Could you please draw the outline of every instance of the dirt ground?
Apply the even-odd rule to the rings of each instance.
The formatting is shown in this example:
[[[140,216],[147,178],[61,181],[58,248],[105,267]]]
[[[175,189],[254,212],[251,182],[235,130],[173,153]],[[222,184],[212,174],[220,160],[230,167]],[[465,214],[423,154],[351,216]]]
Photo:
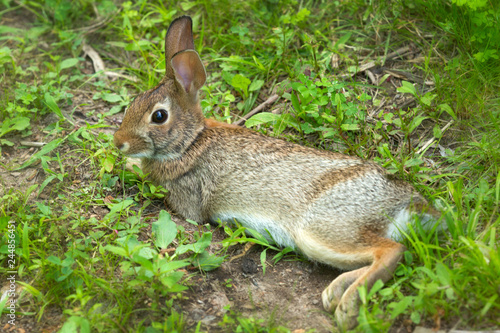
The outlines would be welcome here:
[[[331,332],[333,322],[330,315],[322,309],[321,292],[341,272],[332,268],[302,260],[293,254],[273,264],[272,257],[277,253],[268,249],[265,275],[259,258],[263,248],[256,245],[247,250],[243,245],[237,245],[228,252],[229,258],[219,268],[204,275],[194,275],[191,288],[186,294],[189,300],[183,301],[181,307],[188,315],[188,323],[192,329],[201,320],[204,328],[212,332],[220,330],[217,324],[226,311],[224,307],[228,305],[242,315],[271,321],[295,331],[314,329],[318,332]],[[214,243],[225,239],[224,231],[219,227],[213,234]],[[176,223],[183,225],[187,229],[196,228],[188,223],[177,220]]]

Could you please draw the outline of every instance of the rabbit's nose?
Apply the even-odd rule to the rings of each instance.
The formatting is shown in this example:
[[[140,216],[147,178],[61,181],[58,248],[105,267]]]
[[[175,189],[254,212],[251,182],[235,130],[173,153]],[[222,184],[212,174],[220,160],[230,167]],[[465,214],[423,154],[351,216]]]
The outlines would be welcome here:
[[[128,142],[123,138],[122,132],[118,131],[114,134],[114,144],[118,149],[124,153],[126,153],[128,150],[130,146]]]

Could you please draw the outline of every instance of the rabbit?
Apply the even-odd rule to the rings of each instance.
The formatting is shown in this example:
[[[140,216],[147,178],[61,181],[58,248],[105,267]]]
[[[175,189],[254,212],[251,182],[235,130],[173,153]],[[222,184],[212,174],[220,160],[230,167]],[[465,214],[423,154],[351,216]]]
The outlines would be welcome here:
[[[200,222],[237,221],[244,226],[255,230],[281,246],[293,248],[311,260],[349,271],[338,276],[322,293],[322,302],[325,310],[334,312],[337,323],[346,330],[357,325],[360,301],[357,288],[363,285],[369,288],[380,278],[384,283],[391,278],[406,248],[397,241],[398,230],[405,227],[415,214],[434,218],[439,215],[410,184],[396,179],[375,163],[337,153],[307,147],[263,135],[249,129],[205,118],[200,107],[199,91],[206,81],[205,68],[194,46],[191,17],[181,16],[171,23],[165,38],[165,76],[157,86],[137,96],[126,111],[121,125],[114,135],[114,144],[124,155],[141,159],[142,167],[154,183],[162,185],[169,191],[167,202],[172,210],[186,218]]]

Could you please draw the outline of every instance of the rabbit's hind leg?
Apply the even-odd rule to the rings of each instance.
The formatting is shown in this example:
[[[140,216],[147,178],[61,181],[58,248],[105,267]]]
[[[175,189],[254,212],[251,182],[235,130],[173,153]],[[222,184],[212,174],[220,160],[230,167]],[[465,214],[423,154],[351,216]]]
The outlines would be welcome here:
[[[365,267],[344,273],[338,276],[322,293],[322,298],[323,306],[326,311],[330,312],[337,307],[341,300],[346,290],[367,270],[368,270],[369,266],[365,266]]]
[[[305,228],[296,233],[294,239],[298,248],[309,258],[341,269],[356,269],[345,273],[337,277],[322,293],[322,300],[325,310],[330,311],[335,308],[335,316],[339,324],[345,328],[351,328],[356,325],[360,300],[357,288],[363,285],[369,290],[379,278],[385,283],[391,278],[405,249],[403,245],[392,240],[381,236],[377,233],[369,231],[361,232],[356,235],[337,233],[333,236],[328,234],[313,232]]]
[[[377,280],[381,279],[384,283],[390,280],[405,249],[403,245],[384,238],[377,247],[372,247],[370,251],[373,257],[372,264],[350,272],[345,273],[336,278],[323,292],[322,298],[325,309],[330,310],[336,307],[335,312],[335,317],[339,325],[345,329],[349,329],[356,325],[359,312],[359,306],[360,302],[358,288],[363,285],[369,290]]]

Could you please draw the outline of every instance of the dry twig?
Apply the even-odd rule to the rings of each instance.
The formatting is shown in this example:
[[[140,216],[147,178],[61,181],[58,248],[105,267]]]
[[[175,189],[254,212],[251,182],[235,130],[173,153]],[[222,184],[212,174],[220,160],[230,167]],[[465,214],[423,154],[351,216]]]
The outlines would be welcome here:
[[[272,104],[277,101],[280,97],[279,95],[275,94],[271,96],[265,101],[252,110],[247,114],[240,119],[235,122],[234,123],[234,124],[239,126],[245,123],[249,118],[265,109],[268,105]]]
[[[42,142],[38,142],[24,141],[20,141],[20,144],[24,146],[33,147],[38,147],[36,148],[42,147],[48,143]]]
[[[378,81],[375,77],[373,73],[369,70],[366,70],[365,72],[372,83],[372,84],[377,85],[378,85]]]
[[[106,25],[114,19],[116,15],[117,15],[121,12],[121,8],[114,13],[97,22],[96,23],[86,27],[71,29],[68,31],[77,32],[82,32],[85,34],[89,34],[94,32]]]
[[[106,70],[105,65],[102,59],[98,53],[88,44],[84,43],[82,49],[84,53],[84,56],[88,56],[92,61],[95,73],[99,73],[100,72],[106,76],[111,77],[118,77],[123,78],[129,80],[133,82],[137,82],[137,79],[134,77]]]
[[[418,154],[419,154],[423,152],[432,144],[433,144],[436,139],[434,137],[430,139],[415,153]],[[450,127],[453,122],[453,120],[450,120],[441,130],[442,134],[443,133]]]
[[[356,68],[355,72],[341,75],[341,78],[344,79],[351,77],[361,72],[365,71],[374,67],[377,65],[377,61],[368,61],[370,62],[361,65],[357,68]],[[388,54],[385,59],[382,60],[382,65],[388,60],[404,55],[410,51],[410,46],[405,46],[393,52]]]

